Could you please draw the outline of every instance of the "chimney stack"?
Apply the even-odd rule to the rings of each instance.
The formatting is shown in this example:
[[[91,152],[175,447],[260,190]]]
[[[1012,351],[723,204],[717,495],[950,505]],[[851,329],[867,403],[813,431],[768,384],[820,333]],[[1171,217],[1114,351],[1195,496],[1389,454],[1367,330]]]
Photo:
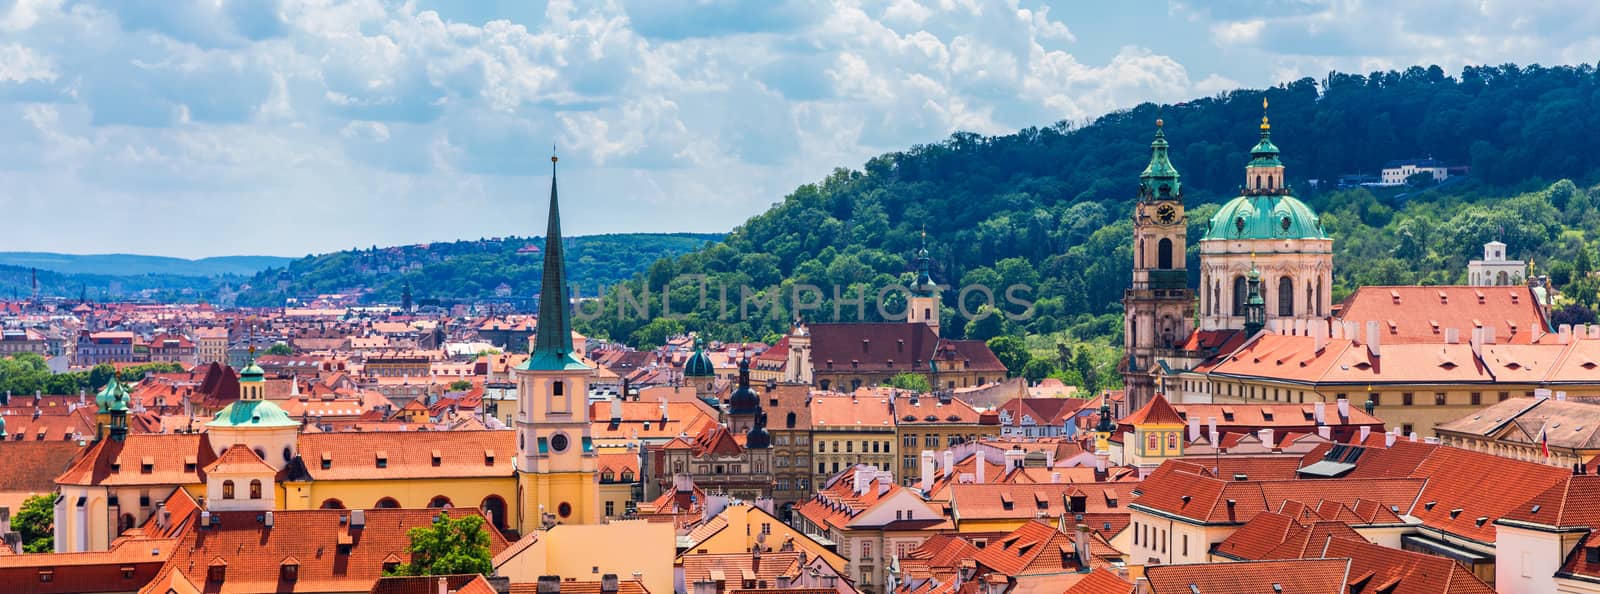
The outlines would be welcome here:
[[[1217,418],[1214,416],[1207,417],[1208,427],[1208,439],[1213,447],[1219,447]]]
[[[1314,421],[1318,425],[1326,425],[1326,410],[1325,402],[1318,401],[1313,404]]]
[[[1317,427],[1318,434],[1322,439],[1327,440],[1331,440],[1331,427],[1327,425],[1321,425]]]
[[[1486,325],[1484,328],[1484,335],[1483,344],[1496,344],[1496,328],[1491,325]]]
[[[1415,431],[1412,431],[1409,436],[1411,442],[1416,443],[1419,439],[1419,433]]]
[[[602,574],[600,590],[603,594],[616,594],[619,590],[619,579],[617,575],[613,573]]]
[[[1080,523],[1076,525],[1076,532],[1074,542],[1074,550],[1080,567],[1080,571],[1088,571],[1090,566],[1089,551],[1089,540],[1088,527],[1084,524]]]
[[[1555,399],[1559,401],[1565,401],[1567,398],[1567,392],[1563,391],[1557,391],[1553,394],[1555,394]]]
[[[1338,398],[1336,401],[1336,406],[1338,411],[1339,419],[1341,423],[1348,421],[1350,414],[1350,403],[1348,398]]]
[[[1187,418],[1188,430],[1188,441],[1193,442],[1198,440],[1200,436],[1200,419],[1198,415],[1192,415]]]
[[[1549,399],[1552,394],[1552,390],[1545,388],[1538,388],[1534,390],[1534,396],[1536,400],[1542,400]]]
[[[1055,451],[1052,447],[1044,451],[1046,460],[1046,468],[1054,468],[1054,455]]]
[[[1398,428],[1385,432],[1385,447],[1392,447],[1396,442],[1398,435]]]
[[[1364,425],[1359,428],[1359,435],[1360,443],[1364,444],[1370,435],[1371,427]]]
[[[954,472],[954,452],[948,449],[943,452],[943,472],[946,477],[953,476]]]
[[[1377,320],[1367,321],[1367,332],[1366,341],[1370,356],[1377,357],[1381,356],[1380,351],[1380,344],[1381,338],[1380,329],[1380,325]]]
[[[538,576],[536,594],[559,594],[561,590],[561,580],[560,576],[552,575],[547,575],[543,576]]]
[[[1058,472],[1051,472],[1051,483],[1058,484],[1062,482],[1062,473]]]
[[[975,470],[975,479],[977,484],[984,484],[986,481],[986,461],[981,449],[974,448],[973,455]]]
[[[1274,432],[1272,428],[1262,428],[1258,430],[1258,437],[1266,448],[1271,449],[1274,447],[1274,440],[1273,442]]]
[[[923,450],[921,454],[921,488],[926,493],[932,486],[935,479],[936,455],[932,450]]]

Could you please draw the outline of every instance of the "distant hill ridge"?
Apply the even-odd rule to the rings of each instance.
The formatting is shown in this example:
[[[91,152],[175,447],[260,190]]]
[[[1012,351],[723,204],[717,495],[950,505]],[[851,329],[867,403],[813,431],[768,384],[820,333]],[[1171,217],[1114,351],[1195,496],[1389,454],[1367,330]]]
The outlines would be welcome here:
[[[204,277],[227,275],[252,275],[267,268],[284,266],[295,259],[275,256],[224,256],[196,259],[130,254],[67,254],[48,252],[0,252],[0,265],[30,268],[67,274],[81,274],[123,276],[134,276],[152,274]]]

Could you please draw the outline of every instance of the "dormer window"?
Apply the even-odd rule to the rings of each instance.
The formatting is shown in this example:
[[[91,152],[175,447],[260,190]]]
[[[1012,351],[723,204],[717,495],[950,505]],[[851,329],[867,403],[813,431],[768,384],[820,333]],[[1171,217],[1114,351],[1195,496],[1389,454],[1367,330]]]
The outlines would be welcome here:
[[[442,465],[442,458],[440,450],[432,450],[430,458],[431,466],[438,467]]]
[[[332,461],[331,452],[323,452],[321,457],[320,468],[323,470],[327,470],[331,469]]]
[[[388,459],[386,451],[378,451],[376,454],[376,467],[382,469],[388,467]]]

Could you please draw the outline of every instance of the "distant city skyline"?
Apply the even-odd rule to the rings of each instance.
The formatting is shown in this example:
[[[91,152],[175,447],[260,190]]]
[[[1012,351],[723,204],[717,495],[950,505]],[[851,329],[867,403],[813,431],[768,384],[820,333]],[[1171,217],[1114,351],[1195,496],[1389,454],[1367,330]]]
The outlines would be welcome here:
[[[1467,63],[1570,64],[1600,59],[1600,4],[1585,2],[1435,1],[1140,1],[1120,3],[959,0],[768,2],[625,0],[614,2],[522,1],[322,2],[287,0],[138,4],[106,1],[0,0],[0,209],[9,223],[0,250],[145,254],[193,258],[229,255],[299,256],[351,248],[540,233],[552,143],[560,149],[564,227],[570,235],[622,232],[724,232],[837,167],[859,168],[871,156],[943,139],[959,129],[993,135],[1066,120],[1082,121],[1147,101],[1172,102],[1342,70],[1359,72],[1437,63],[1454,75]]]

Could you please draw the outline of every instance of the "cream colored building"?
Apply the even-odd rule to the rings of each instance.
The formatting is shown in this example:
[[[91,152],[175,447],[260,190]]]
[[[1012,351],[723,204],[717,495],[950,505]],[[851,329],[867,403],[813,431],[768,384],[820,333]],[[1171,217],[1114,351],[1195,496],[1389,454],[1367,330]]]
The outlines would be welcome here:
[[[653,523],[641,519],[586,525],[560,525],[528,534],[494,558],[493,565],[497,575],[510,578],[513,583],[534,583],[540,576],[553,575],[594,579],[603,574],[615,574],[625,579],[636,575],[651,593],[669,593],[674,591],[675,530],[672,523]]]

